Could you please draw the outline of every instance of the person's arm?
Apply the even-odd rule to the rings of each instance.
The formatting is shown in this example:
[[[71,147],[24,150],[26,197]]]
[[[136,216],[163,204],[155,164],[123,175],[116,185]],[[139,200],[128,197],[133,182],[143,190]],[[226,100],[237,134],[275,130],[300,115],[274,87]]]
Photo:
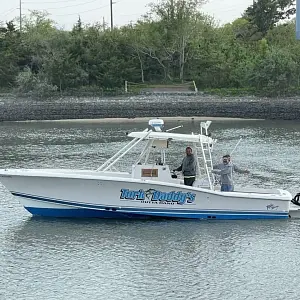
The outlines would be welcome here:
[[[213,168],[211,172],[215,174],[220,175],[221,170],[220,172],[219,168],[219,164],[215,164],[214,166],[213,164]]]
[[[220,170],[216,170],[214,169],[213,168],[212,173],[220,175],[223,175],[230,174],[231,170],[231,169],[230,167],[226,167],[226,168]]]
[[[182,165],[183,167],[182,163],[181,166],[173,170],[174,171],[182,171]]]
[[[220,167],[220,164],[215,164],[214,166],[213,164],[213,169],[220,169],[219,165]]]
[[[214,169],[213,168],[212,173],[219,175],[221,175],[221,170]]]
[[[233,167],[235,172],[239,173],[243,173],[246,174],[251,172],[249,170],[240,168],[234,164]]]
[[[193,159],[191,163],[192,172],[195,172],[196,175],[197,169],[197,162],[194,156]]]
[[[196,164],[196,161],[194,156],[193,155],[192,159],[189,160],[188,165],[192,165],[192,166]]]

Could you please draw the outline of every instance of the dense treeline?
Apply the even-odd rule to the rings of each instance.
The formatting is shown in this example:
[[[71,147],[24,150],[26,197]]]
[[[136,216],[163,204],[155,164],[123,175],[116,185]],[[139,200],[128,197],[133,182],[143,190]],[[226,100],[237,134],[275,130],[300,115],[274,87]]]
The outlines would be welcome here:
[[[300,42],[295,39],[295,22],[289,18],[295,15],[294,0],[258,0],[245,11],[242,17],[229,24],[219,27],[211,17],[201,13],[201,5],[205,0],[163,0],[158,4],[151,4],[149,13],[136,23],[111,30],[102,24],[84,25],[79,19],[71,31],[58,30],[47,14],[35,11],[28,17],[23,19],[22,33],[19,31],[16,20],[0,25],[0,88],[14,89],[15,93],[29,93],[42,96],[57,91],[64,91],[72,89],[109,89],[124,86],[124,81],[153,83],[176,82],[195,80],[199,90],[225,88],[250,90],[270,95],[283,94],[299,91],[300,87]]]

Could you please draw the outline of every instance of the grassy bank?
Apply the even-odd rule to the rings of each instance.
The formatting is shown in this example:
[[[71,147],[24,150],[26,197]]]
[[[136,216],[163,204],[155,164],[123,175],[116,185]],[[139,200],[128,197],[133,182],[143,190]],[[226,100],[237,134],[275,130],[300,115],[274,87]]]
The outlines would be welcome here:
[[[181,94],[202,95],[200,94],[209,95],[213,95],[223,97],[238,97],[251,96],[276,98],[277,97],[285,97],[300,96],[300,87],[293,87],[283,90],[279,90],[271,88],[258,90],[253,88],[221,88],[199,89],[197,94],[190,86],[184,89],[182,85],[176,83],[174,84],[145,84],[137,86],[137,85],[125,92],[124,88],[117,87],[113,88],[84,87],[62,90],[64,91],[52,91],[48,93],[28,92],[30,93],[16,93],[14,89],[0,89],[0,98],[30,98],[36,100],[51,99],[57,99],[63,97],[98,97],[100,98],[118,96],[129,96],[143,94]]]
[[[124,89],[118,88],[105,88],[105,89],[97,87],[81,87],[79,88],[68,89],[61,91],[53,91],[45,93],[39,93],[39,91],[34,91],[26,93],[16,93],[15,89],[10,89],[0,90],[0,98],[30,98],[36,100],[51,99],[57,99],[63,97],[107,97],[123,95],[125,93]]]
[[[223,97],[239,97],[248,96],[273,97],[286,97],[299,96],[300,94],[300,87],[291,87],[287,89],[285,89],[263,88],[259,90],[258,89],[250,88],[223,88],[205,89],[198,91],[208,95],[215,95]]]

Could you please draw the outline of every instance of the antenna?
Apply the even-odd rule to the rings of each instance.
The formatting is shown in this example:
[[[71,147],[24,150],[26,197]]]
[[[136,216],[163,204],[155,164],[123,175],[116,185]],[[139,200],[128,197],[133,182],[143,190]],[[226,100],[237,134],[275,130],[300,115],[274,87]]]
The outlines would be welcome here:
[[[167,132],[172,131],[179,128],[183,127],[183,125],[179,125],[181,126],[178,126],[171,128],[165,131]]]

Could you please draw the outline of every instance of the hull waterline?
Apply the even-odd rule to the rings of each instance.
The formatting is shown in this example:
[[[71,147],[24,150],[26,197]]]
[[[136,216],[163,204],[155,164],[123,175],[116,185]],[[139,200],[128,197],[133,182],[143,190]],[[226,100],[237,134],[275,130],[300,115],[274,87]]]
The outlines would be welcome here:
[[[208,219],[231,220],[254,219],[287,219],[289,216],[287,212],[275,212],[253,211],[214,210],[199,210],[175,209],[156,209],[124,207],[97,206],[85,204],[80,205],[75,203],[69,202],[67,205],[65,201],[54,199],[49,199],[41,197],[16,193],[13,193],[13,195],[21,198],[25,209],[29,211],[32,215],[47,217],[63,217],[68,218],[72,217],[77,218],[102,218],[125,219],[148,219],[155,218],[190,219]]]

